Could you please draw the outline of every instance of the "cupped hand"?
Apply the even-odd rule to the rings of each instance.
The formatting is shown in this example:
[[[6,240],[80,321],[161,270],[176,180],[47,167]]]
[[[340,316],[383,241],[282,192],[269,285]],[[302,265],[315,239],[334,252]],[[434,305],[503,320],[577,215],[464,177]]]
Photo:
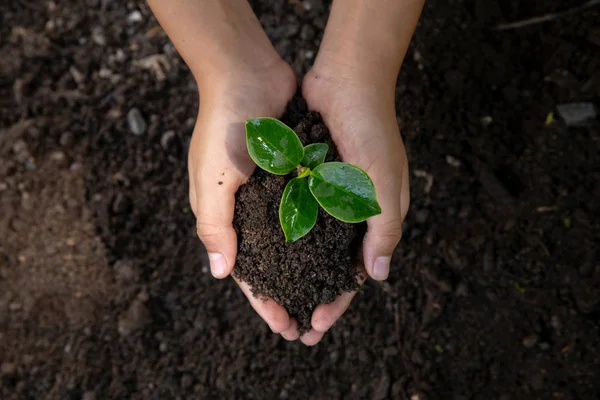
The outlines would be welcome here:
[[[237,236],[232,224],[234,214],[235,194],[240,185],[244,184],[253,173],[255,166],[248,154],[245,139],[245,121],[256,116],[280,117],[296,90],[296,77],[290,67],[282,61],[267,68],[228,72],[210,79],[202,85],[199,113],[190,146],[188,160],[190,187],[190,205],[197,219],[197,233],[207,250],[212,275],[217,278],[224,278],[230,275],[234,267],[237,253]],[[236,280],[254,309],[267,323],[274,332],[292,336],[293,324],[284,308],[271,299],[264,301],[253,296],[247,284]]]
[[[304,79],[302,91],[310,109],[320,113],[335,142],[342,161],[355,165],[363,169],[373,180],[382,213],[366,221],[368,228],[363,242],[362,259],[358,261],[360,272],[366,272],[373,280],[386,280],[389,274],[391,257],[402,236],[402,223],[409,207],[409,181],[407,157],[396,118],[394,95],[395,82],[384,84],[362,80],[350,75],[313,68]],[[318,339],[333,325],[349,306],[356,292],[347,292],[340,295],[333,303],[319,305],[313,313],[311,322],[313,329],[308,333]]]

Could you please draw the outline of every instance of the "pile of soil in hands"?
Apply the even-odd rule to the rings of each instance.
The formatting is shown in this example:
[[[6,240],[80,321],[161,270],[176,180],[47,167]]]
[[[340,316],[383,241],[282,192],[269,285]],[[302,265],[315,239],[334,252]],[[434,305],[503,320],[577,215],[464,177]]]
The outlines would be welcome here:
[[[320,208],[317,223],[311,232],[295,242],[286,242],[279,220],[279,204],[286,184],[295,175],[281,176],[274,175],[257,168],[247,184],[241,187],[237,194],[234,221],[234,226],[238,235],[239,248],[234,275],[251,285],[255,296],[268,296],[287,309],[290,316],[298,320],[300,333],[310,330],[312,313],[319,304],[333,302],[340,293],[358,289],[356,259],[364,233],[364,224],[348,224],[335,219]],[[341,161],[327,129],[318,114],[297,112],[302,108],[301,103],[296,101],[289,106],[288,116],[282,120],[292,126],[304,145],[315,143],[328,143],[329,149],[326,161]],[[289,124],[301,116],[299,124]]]

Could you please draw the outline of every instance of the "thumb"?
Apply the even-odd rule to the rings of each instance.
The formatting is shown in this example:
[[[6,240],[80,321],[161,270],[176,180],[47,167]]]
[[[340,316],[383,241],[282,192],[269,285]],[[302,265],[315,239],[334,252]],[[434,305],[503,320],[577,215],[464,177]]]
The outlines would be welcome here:
[[[368,222],[368,229],[363,242],[363,247],[364,265],[370,277],[375,280],[383,280],[387,279],[389,274],[392,255],[402,236],[402,223],[408,209],[409,201],[408,176],[408,168],[403,169],[401,183],[396,182],[389,185],[382,185],[382,191],[380,200],[380,204],[382,209],[382,214],[372,218]]]
[[[197,181],[190,179],[190,202],[197,220],[196,224],[197,234],[207,250],[212,275],[217,278],[226,278],[234,268],[237,251],[237,236],[232,224],[235,204],[235,193],[239,185],[234,181],[227,182],[212,180],[205,182],[201,179]]]

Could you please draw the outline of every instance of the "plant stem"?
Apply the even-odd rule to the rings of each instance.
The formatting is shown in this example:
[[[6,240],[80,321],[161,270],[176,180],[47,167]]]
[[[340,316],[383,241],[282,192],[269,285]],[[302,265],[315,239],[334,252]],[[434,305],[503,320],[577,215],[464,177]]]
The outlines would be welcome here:
[[[311,171],[310,168],[306,167],[304,167],[300,165],[299,167],[298,165],[298,178],[304,178],[309,175]]]

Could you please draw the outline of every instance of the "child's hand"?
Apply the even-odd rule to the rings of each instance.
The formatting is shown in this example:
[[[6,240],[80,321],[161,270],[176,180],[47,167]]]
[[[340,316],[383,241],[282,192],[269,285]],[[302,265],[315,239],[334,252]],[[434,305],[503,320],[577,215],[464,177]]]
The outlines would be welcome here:
[[[219,279],[230,275],[235,263],[237,251],[237,237],[232,225],[236,191],[253,173],[255,165],[248,155],[245,139],[245,120],[257,116],[279,117],[296,91],[296,78],[290,67],[280,59],[276,64],[264,69],[239,71],[223,71],[222,76],[216,76],[202,87],[199,114],[190,146],[188,161],[191,207],[197,219],[197,231],[208,252],[212,274]],[[272,300],[264,302],[254,297],[247,284],[237,281],[258,314],[263,318],[274,332],[279,333],[286,331],[290,325],[290,319],[285,309]]]
[[[363,259],[359,261],[361,270],[365,270],[371,278],[377,280],[384,280],[388,277],[391,257],[402,236],[402,222],[407,212],[409,204],[409,179],[406,153],[400,134],[394,106],[394,84],[380,85],[341,73],[339,68],[332,69],[330,73],[322,69],[315,68],[305,77],[303,85],[303,94],[310,108],[321,113],[325,123],[329,129],[342,160],[355,165],[365,170],[374,182],[382,214],[368,220],[368,230],[363,243]],[[322,336],[338,319],[345,312],[356,292],[341,294],[334,303],[319,305],[313,314],[311,323],[314,329],[309,334]]]

